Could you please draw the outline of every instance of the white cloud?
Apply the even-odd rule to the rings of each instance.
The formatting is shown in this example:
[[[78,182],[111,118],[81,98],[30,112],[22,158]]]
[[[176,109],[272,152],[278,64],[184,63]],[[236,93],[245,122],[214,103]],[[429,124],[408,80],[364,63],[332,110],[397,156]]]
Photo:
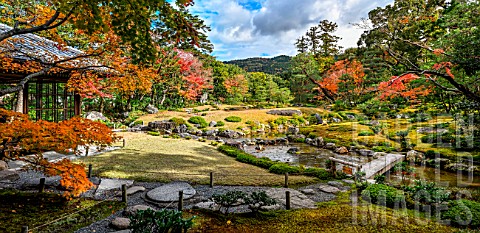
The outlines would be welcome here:
[[[355,47],[362,30],[356,28],[349,23],[359,22],[361,18],[366,18],[369,11],[378,6],[382,7],[394,1],[392,0],[303,0],[299,1],[285,0],[197,0],[195,6],[190,10],[205,20],[206,24],[212,27],[212,31],[208,34],[215,47],[213,55],[222,60],[241,59],[251,57],[256,57],[266,54],[270,56],[283,55],[296,55],[294,44],[296,39],[305,34],[308,29],[324,19],[336,22],[339,26],[336,34],[344,39],[338,43],[345,48]]]

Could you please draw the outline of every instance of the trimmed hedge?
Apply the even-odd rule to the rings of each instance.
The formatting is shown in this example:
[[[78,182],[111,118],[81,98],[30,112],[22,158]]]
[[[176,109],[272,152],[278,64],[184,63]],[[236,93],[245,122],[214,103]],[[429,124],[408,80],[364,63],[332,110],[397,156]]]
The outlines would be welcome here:
[[[373,185],[369,185],[366,189],[362,191],[362,198],[366,199],[370,199],[370,202],[376,204],[382,204],[378,202],[381,196],[385,196],[386,205],[390,207],[393,207],[397,198],[398,194],[399,195],[403,193],[401,191],[387,185],[383,184],[371,184]]]
[[[287,172],[291,174],[296,173],[300,173],[301,170],[300,167],[295,166],[291,166],[287,164],[282,163],[278,163],[276,164],[275,164],[269,168],[269,172],[277,174],[283,174],[287,173]]]
[[[291,174],[300,173],[304,172],[306,176],[311,176],[316,177],[323,180],[328,180],[332,178],[329,172],[324,169],[320,168],[310,168],[304,169],[300,167],[296,166],[291,166],[285,163],[272,161],[268,157],[258,158],[243,151],[239,149],[226,145],[222,145],[217,149],[228,156],[236,158],[237,161],[257,166],[263,168],[268,169],[270,173],[281,174],[289,173]]]
[[[199,116],[194,116],[196,117],[192,117],[187,121],[193,124],[197,124],[201,126],[198,128],[205,128],[209,125],[208,124],[204,118]]]
[[[241,122],[242,120],[240,117],[236,116],[228,116],[230,117],[226,117],[224,120],[228,122]]]
[[[448,211],[442,213],[442,220],[450,220],[453,225],[457,226],[463,226],[461,227],[468,226],[474,229],[480,227],[480,203],[478,202],[467,200],[455,200],[449,202],[449,206]]]

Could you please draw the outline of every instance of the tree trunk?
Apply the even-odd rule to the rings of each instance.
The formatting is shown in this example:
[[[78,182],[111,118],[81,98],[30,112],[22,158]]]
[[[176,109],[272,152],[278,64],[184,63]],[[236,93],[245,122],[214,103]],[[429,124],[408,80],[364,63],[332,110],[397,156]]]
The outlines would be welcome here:
[[[164,101],[166,100],[166,96],[167,90],[164,90],[163,93],[163,95],[159,105],[162,106],[163,106]]]
[[[23,89],[20,89],[17,93],[17,101],[15,109],[16,112],[20,112],[23,113],[24,104],[24,100]]]

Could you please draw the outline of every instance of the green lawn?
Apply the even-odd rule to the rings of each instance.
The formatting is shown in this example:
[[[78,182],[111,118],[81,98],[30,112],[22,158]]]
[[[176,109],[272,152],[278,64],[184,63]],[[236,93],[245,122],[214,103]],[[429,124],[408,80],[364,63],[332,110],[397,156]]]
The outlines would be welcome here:
[[[232,185],[276,186],[284,184],[284,176],[272,174],[267,170],[254,166],[242,163],[217,151],[215,147],[210,145],[206,142],[201,142],[193,140],[175,139],[167,139],[160,136],[152,136],[140,133],[120,133],[126,140],[126,147],[118,150],[95,156],[80,159],[76,161],[93,165],[94,175],[104,177],[133,179],[139,181],[149,181],[168,182],[178,180],[190,182],[196,184],[209,184],[209,173],[214,171],[215,184]],[[290,184],[312,183],[316,180],[310,177],[302,176],[292,176],[288,179]]]

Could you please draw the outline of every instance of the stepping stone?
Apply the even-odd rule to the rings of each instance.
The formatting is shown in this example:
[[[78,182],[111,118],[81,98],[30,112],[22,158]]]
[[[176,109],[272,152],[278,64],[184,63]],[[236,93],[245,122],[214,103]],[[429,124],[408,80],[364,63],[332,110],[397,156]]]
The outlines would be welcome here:
[[[110,179],[101,179],[100,183],[96,191],[96,194],[94,195],[99,195],[107,191],[115,189],[121,189],[122,185],[124,184],[128,186],[130,186],[133,184],[133,180],[128,180]]]
[[[208,201],[206,202],[202,202],[198,203],[193,206],[194,209],[201,209],[214,210],[218,210],[220,206],[216,204],[212,201]]]
[[[126,194],[129,196],[130,195],[132,195],[138,192],[142,192],[146,190],[145,187],[139,186],[133,186],[131,187],[126,190]],[[120,192],[122,191],[118,192],[117,196],[122,196],[122,192]]]
[[[322,191],[328,193],[337,194],[335,193],[341,192],[339,191],[341,190],[336,187],[328,185],[321,185],[317,188],[319,188],[321,192]]]
[[[146,197],[150,199],[151,200],[159,202],[169,202],[178,201],[179,197],[179,191],[183,191],[183,199],[186,200],[192,198],[196,193],[195,189],[189,184],[185,182],[176,182],[174,183],[170,183],[156,188],[148,192],[147,191]]]
[[[20,179],[18,172],[9,170],[4,170],[0,171],[0,180],[7,180],[14,181]]]
[[[350,185],[355,183],[355,181],[353,180],[347,179],[343,179],[342,181],[347,184],[351,184]]]
[[[316,193],[315,192],[313,189],[303,189],[305,190],[301,190],[301,192],[308,195],[312,195]]]
[[[291,207],[291,209],[295,209],[308,208],[312,209],[316,208],[316,205],[314,201],[310,199],[304,194],[298,191],[293,189],[283,188],[272,188],[265,190],[266,194],[277,201],[277,204],[281,204],[286,205],[286,191],[290,191]]]
[[[113,233],[130,233],[133,231],[126,229],[128,230],[124,230],[112,232]]]
[[[331,186],[333,186],[341,189],[342,187],[343,189],[343,184],[341,182],[337,181],[329,181],[327,184]]]
[[[125,209],[124,214],[127,216],[131,216],[135,214],[139,210],[145,210],[149,209],[156,210],[156,209],[149,206],[143,205],[137,205],[133,206],[129,206]]]
[[[128,229],[128,228],[130,224],[130,220],[129,218],[117,217],[110,223],[112,227],[118,230],[123,230]]]

